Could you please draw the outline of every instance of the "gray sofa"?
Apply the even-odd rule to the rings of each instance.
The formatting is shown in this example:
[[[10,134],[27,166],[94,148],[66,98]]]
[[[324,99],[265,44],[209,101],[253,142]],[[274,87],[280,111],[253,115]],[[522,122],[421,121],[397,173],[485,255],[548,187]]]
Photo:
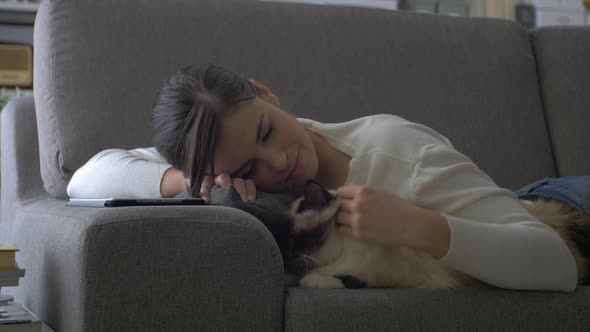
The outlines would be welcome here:
[[[413,330],[582,331],[590,327],[590,286],[581,286],[574,293],[521,291],[501,289],[392,289],[324,290],[304,289],[286,284],[279,249],[262,223],[243,211],[221,207],[76,208],[65,206],[66,187],[73,173],[95,153],[108,148],[151,147],[150,107],[157,87],[174,71],[184,65],[214,62],[258,80],[271,87],[286,109],[296,115],[333,123],[375,113],[392,113],[434,128],[446,136],[503,187],[514,189],[543,177],[590,174],[590,141],[586,135],[590,118],[590,28],[577,27],[526,30],[516,23],[498,19],[447,17],[364,8],[241,1],[194,0],[140,1],[53,0],[42,3],[35,22],[34,96],[15,99],[2,111],[2,174],[0,242],[15,242],[21,249],[16,259],[27,271],[18,288],[5,288],[57,331],[210,331],[326,331]]]

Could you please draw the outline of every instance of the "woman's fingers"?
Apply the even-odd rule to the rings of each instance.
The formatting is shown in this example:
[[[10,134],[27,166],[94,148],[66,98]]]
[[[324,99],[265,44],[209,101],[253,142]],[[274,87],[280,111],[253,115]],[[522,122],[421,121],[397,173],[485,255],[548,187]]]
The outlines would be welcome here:
[[[336,219],[335,221],[337,226],[349,226],[349,228],[352,224],[352,215],[349,213],[341,211],[338,211],[336,214]]]
[[[213,177],[210,175],[206,175],[203,180],[200,191],[200,196],[208,203],[210,203],[210,191],[214,183]]]
[[[354,217],[350,213],[344,212],[339,211],[336,215],[336,225],[337,229],[343,233],[352,237],[357,238],[359,233],[358,226]]]
[[[355,212],[355,204],[352,200],[348,199],[340,199],[340,201],[339,210],[343,212],[351,213]]]
[[[251,179],[250,181],[249,179],[245,181],[247,196],[248,200],[251,201],[257,200],[256,199],[256,189],[255,184]]]
[[[241,178],[233,178],[232,183],[240,195],[243,201],[252,201],[256,199],[256,190],[255,183],[251,180],[245,180]]]
[[[247,197],[245,181],[243,179],[239,178],[234,178],[230,180],[232,180],[232,184],[238,193],[239,193],[242,200],[242,201],[246,201],[248,200]]]
[[[351,199],[358,195],[359,193],[360,192],[367,189],[367,186],[352,184],[347,184],[343,186],[342,186],[337,189],[337,194],[339,198],[347,199]]]
[[[214,178],[214,183],[210,183],[207,192],[209,194],[211,187],[216,184],[222,187],[226,187],[230,185],[233,185],[243,201],[251,201],[256,199],[256,188],[254,182],[251,180],[245,180],[241,178],[231,178],[227,173],[223,173]]]
[[[232,182],[230,176],[226,173],[222,173],[216,177],[214,182],[222,187],[225,187],[232,184]]]

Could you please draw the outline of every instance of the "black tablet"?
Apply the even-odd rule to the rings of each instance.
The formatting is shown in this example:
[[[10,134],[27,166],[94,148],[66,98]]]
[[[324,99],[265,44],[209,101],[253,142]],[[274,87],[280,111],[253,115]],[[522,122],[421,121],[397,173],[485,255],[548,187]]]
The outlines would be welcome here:
[[[116,207],[139,206],[173,206],[202,205],[206,205],[206,202],[200,198],[153,198],[155,199],[147,198],[110,198],[88,199],[79,199],[71,198],[66,201],[66,205],[71,206],[96,207]]]

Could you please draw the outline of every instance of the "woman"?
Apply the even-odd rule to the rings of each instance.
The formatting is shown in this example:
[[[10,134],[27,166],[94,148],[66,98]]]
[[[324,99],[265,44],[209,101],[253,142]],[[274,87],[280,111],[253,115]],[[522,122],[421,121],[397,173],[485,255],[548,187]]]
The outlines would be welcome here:
[[[556,232],[528,213],[510,190],[500,188],[468,158],[454,149],[450,141],[432,129],[392,115],[375,115],[341,123],[325,123],[294,117],[281,108],[279,100],[268,87],[252,79],[246,80],[239,75],[213,64],[197,67],[188,66],[175,74],[161,87],[153,107],[154,147],[129,151],[113,149],[100,152],[75,173],[68,187],[70,197],[130,196],[143,197],[171,197],[187,190],[208,200],[212,184],[234,185],[244,200],[255,200],[256,190],[271,192],[279,190],[288,184],[302,184],[312,178],[328,189],[336,189],[342,204],[336,218],[340,231],[354,238],[389,247],[408,246],[424,250],[451,267],[497,287],[516,289],[573,291],[576,287],[576,268],[572,254]]]

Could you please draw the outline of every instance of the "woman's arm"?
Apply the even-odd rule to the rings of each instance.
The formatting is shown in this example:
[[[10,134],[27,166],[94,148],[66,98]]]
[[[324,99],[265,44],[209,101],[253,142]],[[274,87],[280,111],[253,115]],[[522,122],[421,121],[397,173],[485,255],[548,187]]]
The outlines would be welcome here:
[[[449,250],[451,237],[451,232],[450,227],[445,217],[441,214],[433,210],[425,209],[421,209],[414,224],[415,227],[411,233],[412,238],[408,240],[409,243],[413,243],[415,247],[424,250],[430,254],[433,258],[438,259],[446,256]]]
[[[338,198],[340,202],[339,210],[336,216],[336,224],[341,232],[359,240],[365,241],[372,244],[388,248],[396,248],[404,246],[426,251],[433,257],[438,259],[446,255],[450,244],[450,228],[445,218],[439,213],[433,210],[419,207],[412,202],[388,191],[366,185],[346,184],[338,189]]]
[[[161,197],[173,197],[180,193],[190,190],[189,186],[188,181],[184,176],[182,172],[178,169],[171,167],[164,174],[161,181],[160,186]]]
[[[417,170],[414,187],[414,201],[417,205],[438,211],[447,223],[450,231],[450,239],[447,254],[438,259],[449,266],[495,286],[509,289],[573,291],[577,285],[577,272],[573,256],[565,243],[552,228],[542,223],[522,207],[513,193],[509,190],[500,188],[467,157],[448,146],[437,145],[428,148]],[[436,224],[436,215],[424,225],[430,224],[421,235],[420,241],[444,245],[446,235],[439,229],[445,225]]]
[[[135,150],[112,149],[104,150],[98,153],[75,172],[68,185],[67,193],[70,198],[89,198],[118,197],[141,198],[157,198],[162,197],[162,185],[167,190],[170,179],[177,179],[177,174],[173,177],[174,172],[166,172],[172,167],[159,154],[155,148],[144,148]],[[165,173],[169,174],[163,182]],[[170,194],[174,191],[167,191],[166,194]]]

